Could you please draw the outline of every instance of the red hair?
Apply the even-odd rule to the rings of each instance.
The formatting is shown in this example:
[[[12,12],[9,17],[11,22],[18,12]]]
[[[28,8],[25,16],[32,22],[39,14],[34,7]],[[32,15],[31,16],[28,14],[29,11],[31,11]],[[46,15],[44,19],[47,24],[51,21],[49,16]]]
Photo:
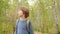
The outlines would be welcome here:
[[[22,11],[25,16],[26,19],[29,15],[29,9],[26,7],[20,7],[20,11],[21,9]]]

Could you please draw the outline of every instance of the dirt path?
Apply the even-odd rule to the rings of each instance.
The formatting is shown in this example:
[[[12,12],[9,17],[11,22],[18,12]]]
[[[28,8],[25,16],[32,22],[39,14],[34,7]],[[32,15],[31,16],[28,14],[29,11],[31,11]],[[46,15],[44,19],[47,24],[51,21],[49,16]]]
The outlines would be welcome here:
[[[43,34],[40,32],[34,32],[34,34]]]

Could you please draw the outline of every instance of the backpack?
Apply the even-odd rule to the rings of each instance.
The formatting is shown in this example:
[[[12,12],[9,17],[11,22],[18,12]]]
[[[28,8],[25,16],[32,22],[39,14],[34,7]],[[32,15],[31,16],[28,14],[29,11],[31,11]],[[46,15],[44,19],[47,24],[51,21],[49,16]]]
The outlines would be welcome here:
[[[27,29],[28,34],[30,34],[30,22],[31,21],[27,20],[27,27],[26,25]]]

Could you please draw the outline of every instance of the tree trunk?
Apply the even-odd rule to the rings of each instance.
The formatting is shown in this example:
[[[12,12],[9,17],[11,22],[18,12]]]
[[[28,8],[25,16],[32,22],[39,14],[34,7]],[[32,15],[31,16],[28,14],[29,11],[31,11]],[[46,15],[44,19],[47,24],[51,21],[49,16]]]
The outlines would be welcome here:
[[[54,18],[54,23],[56,26],[56,34],[58,34],[58,19],[56,11],[56,3],[55,5],[56,1],[54,0],[52,0],[53,4],[53,8]]]

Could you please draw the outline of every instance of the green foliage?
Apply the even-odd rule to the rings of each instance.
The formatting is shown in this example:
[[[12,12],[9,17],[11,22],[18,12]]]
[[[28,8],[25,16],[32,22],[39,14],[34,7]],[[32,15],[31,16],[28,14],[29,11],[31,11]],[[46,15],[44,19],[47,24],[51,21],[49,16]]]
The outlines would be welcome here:
[[[20,8],[20,6],[25,6],[29,8],[30,15],[28,19],[30,19],[32,22],[34,32],[35,31],[47,33],[55,34],[56,32],[56,27],[55,29],[56,25],[54,19],[55,19],[54,15],[55,17],[54,12],[54,6],[53,8],[54,5],[52,0],[38,0],[35,2],[34,3],[32,6],[29,5],[28,0],[21,0],[20,2],[17,0],[12,0],[12,3],[11,0],[0,0],[0,34],[13,34],[14,30],[13,27],[14,29],[16,25],[15,22],[16,24],[17,14],[18,8]],[[55,1],[56,5],[55,4],[56,9],[55,7],[56,11],[57,14],[56,14],[58,18],[58,23],[59,31],[60,33],[60,20],[59,11],[58,0],[55,0],[56,2]],[[60,1],[59,0],[59,2],[60,2]],[[4,17],[4,15],[5,15],[5,16]]]
[[[0,0],[0,16],[2,16],[6,13],[3,12],[7,11],[5,10],[9,8],[8,0],[3,1],[5,0]]]

